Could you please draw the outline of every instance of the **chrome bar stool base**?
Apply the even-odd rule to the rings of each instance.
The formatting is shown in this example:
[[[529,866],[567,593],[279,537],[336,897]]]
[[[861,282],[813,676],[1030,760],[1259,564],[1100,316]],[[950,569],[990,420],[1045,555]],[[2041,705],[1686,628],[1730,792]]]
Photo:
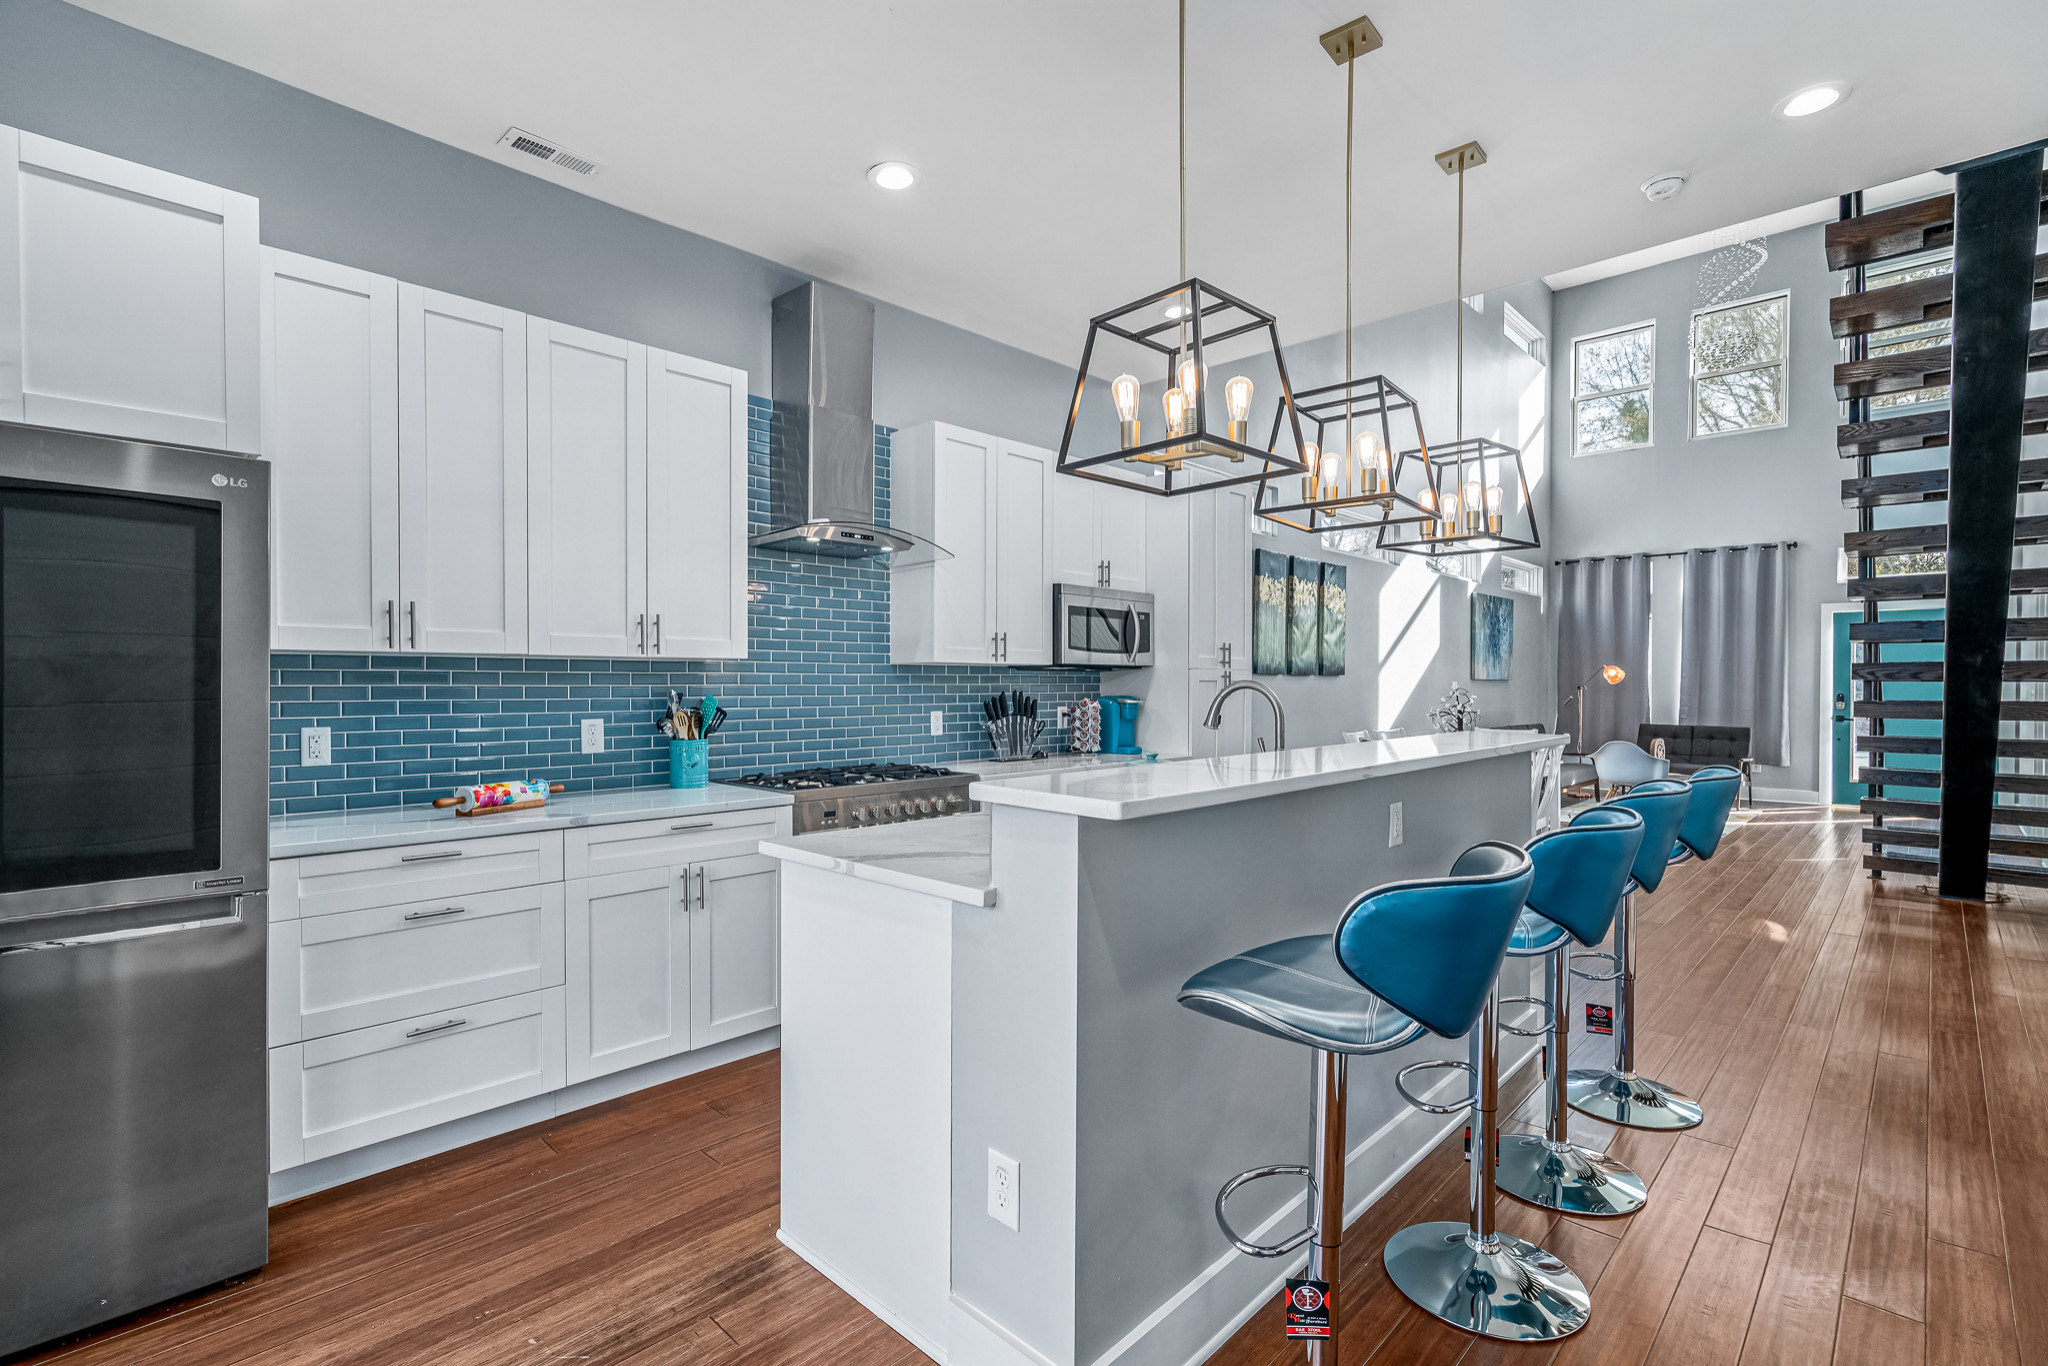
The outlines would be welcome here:
[[[1570,1143],[1559,1144],[1539,1134],[1504,1134],[1502,1138],[1496,1178],[1498,1190],[1534,1205],[1573,1215],[1604,1218],[1631,1214],[1644,1205],[1648,1197],[1644,1180],[1629,1167]]]
[[[1702,1124],[1705,1111],[1698,1103],[1666,1085],[1638,1075],[1628,1075],[1612,1069],[1574,1069],[1567,1074],[1565,1090],[1570,1107],[1593,1118],[1615,1125],[1652,1130],[1683,1130]]]
[[[1388,1276],[1408,1298],[1429,1313],[1467,1332],[1509,1341],[1560,1340],[1581,1328],[1590,1316],[1591,1300],[1584,1283],[1554,1253],[1499,1231],[1482,1242],[1464,1222],[1430,1222],[1405,1228],[1386,1243],[1384,1259]]]

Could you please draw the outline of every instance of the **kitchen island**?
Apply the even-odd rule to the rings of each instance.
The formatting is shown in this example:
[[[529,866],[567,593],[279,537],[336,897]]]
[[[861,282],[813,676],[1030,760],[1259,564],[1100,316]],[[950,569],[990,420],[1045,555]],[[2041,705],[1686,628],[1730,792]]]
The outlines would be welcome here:
[[[1555,735],[1483,731],[1198,760],[1065,770],[977,782],[970,792],[986,813],[870,831],[766,840],[761,851],[783,862],[782,1239],[940,1362],[1099,1366],[1200,1361],[1291,1274],[1290,1260],[1254,1261],[1232,1251],[1212,1221],[1215,1191],[1240,1169],[1308,1158],[1307,1051],[1196,1016],[1177,1006],[1177,987],[1195,971],[1236,951],[1286,936],[1327,931],[1357,892],[1394,879],[1442,875],[1458,852],[1483,838],[1523,842],[1555,817]],[[1427,1038],[1392,1056],[1356,1060],[1351,1076],[1346,1203],[1353,1218],[1464,1118],[1423,1115],[1397,1100],[1391,1073],[1423,1057],[1463,1058],[1463,1042]],[[1301,1191],[1279,1180],[1246,1189],[1232,1204],[1239,1225],[1268,1240],[1299,1224]],[[1016,1180],[1001,1208],[989,1197],[993,1166],[1013,1165]],[[1517,962],[1505,972],[1504,994],[1532,994],[1530,969]],[[1533,1057],[1533,1042],[1504,1039],[1504,1071]],[[1401,840],[1391,844],[1391,807],[1401,805]],[[1435,1097],[1446,1100],[1462,1083],[1448,1073]]]

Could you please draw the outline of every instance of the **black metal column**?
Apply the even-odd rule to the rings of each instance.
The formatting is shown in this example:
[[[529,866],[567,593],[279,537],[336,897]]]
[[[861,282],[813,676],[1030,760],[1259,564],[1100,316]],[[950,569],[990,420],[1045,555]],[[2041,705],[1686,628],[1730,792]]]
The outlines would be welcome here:
[[[1959,170],[1955,200],[1955,267],[1940,830],[1939,895],[1981,902],[1986,889],[2024,404],[2034,256],[2041,201],[2042,152],[2037,148]]]

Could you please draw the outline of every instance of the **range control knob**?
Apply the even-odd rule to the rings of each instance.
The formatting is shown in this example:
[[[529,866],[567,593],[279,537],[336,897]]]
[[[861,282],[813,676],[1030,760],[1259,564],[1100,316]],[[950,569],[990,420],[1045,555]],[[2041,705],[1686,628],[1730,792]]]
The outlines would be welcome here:
[[[917,804],[917,810],[920,815],[931,815],[933,808],[931,802],[927,799],[920,799]]]
[[[869,811],[866,807],[858,807],[853,810],[851,817],[852,821],[857,824],[868,822],[871,818]]]
[[[944,800],[946,805],[950,807],[956,807],[965,805],[964,799],[957,793],[947,794]]]
[[[899,815],[899,805],[893,801],[884,806],[883,811],[886,818],[891,820],[896,819]]]

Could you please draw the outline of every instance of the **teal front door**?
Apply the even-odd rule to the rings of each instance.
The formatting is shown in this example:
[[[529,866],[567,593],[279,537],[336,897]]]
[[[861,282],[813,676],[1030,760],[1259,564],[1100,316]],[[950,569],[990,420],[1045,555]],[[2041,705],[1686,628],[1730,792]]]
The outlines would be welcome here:
[[[1834,615],[1832,731],[1833,799],[1836,804],[1854,804],[1867,794],[1869,788],[1856,781],[1858,745],[1856,730],[1868,731],[1867,720],[1859,728],[1852,723],[1850,702],[1858,696],[1852,676],[1849,626],[1860,614],[1843,612]],[[1886,643],[1881,651],[1884,662],[1941,661],[1943,648],[1941,642]],[[1886,701],[1940,700],[1942,686],[1936,682],[1889,682],[1883,686]],[[1937,737],[1942,732],[1939,720],[1888,720],[1885,725],[1886,737]],[[1890,751],[1882,756],[1885,767],[1939,770],[1940,755]],[[1942,620],[1943,608],[1883,609],[1881,621]],[[1886,784],[1886,795],[1906,800],[1938,800],[1938,788],[1909,788],[1897,783]],[[1864,749],[1863,765],[1874,761],[1874,753]]]

